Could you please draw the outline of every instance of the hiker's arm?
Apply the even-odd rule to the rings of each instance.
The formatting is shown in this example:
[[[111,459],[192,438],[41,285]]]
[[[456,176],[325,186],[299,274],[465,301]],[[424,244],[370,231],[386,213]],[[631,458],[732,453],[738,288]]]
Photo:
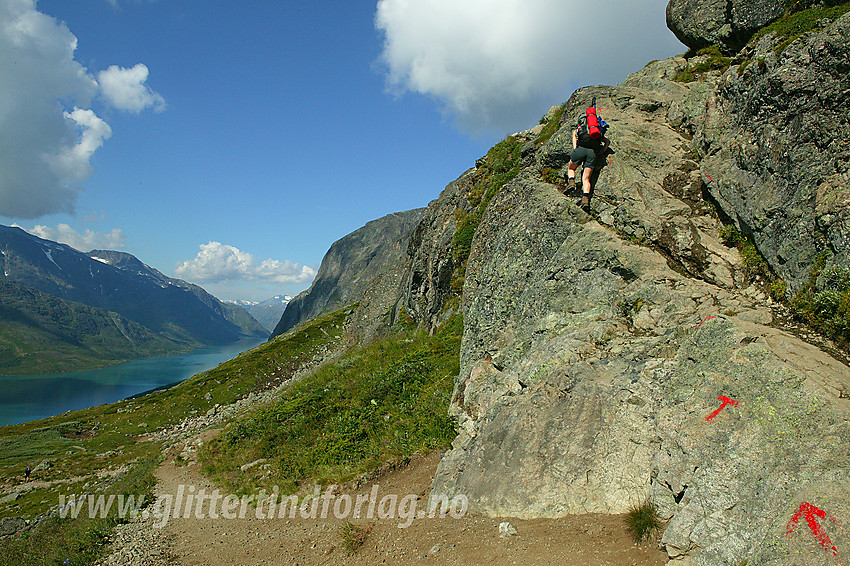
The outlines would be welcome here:
[[[578,141],[577,130],[573,130],[572,135],[572,143],[573,149],[576,149],[578,145]]]

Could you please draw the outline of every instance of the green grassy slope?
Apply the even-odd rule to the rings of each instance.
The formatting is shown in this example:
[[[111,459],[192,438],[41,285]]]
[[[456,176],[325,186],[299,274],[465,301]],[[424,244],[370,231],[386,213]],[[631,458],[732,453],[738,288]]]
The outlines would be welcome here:
[[[201,455],[204,472],[235,493],[249,493],[263,487],[269,489],[276,485],[292,492],[305,483],[339,483],[372,471],[384,464],[405,458],[417,452],[447,447],[457,434],[454,425],[448,416],[448,405],[459,366],[459,349],[463,321],[457,316],[447,321],[433,337],[412,329],[398,329],[394,335],[352,352],[337,362],[325,365],[312,375],[295,384],[278,403],[261,409],[235,424],[205,447]],[[265,470],[255,467],[240,472],[241,465],[262,458],[267,459],[270,467]]]
[[[162,446],[149,440],[148,433],[175,425],[186,417],[204,413],[216,404],[229,404],[254,391],[260,390],[286,379],[317,356],[342,344],[348,309],[343,309],[314,320],[288,333],[169,389],[139,398],[68,413],[47,419],[0,428],[0,477],[4,478],[4,487],[18,490],[22,494],[15,500],[0,504],[0,517],[34,517],[57,505],[60,495],[68,496],[83,493],[110,493],[141,494],[150,489]],[[104,550],[105,536],[118,521],[114,516],[103,519],[52,520],[23,535],[0,541],[0,566],[46,564],[89,564]],[[47,459],[51,466],[33,474],[33,480],[46,483],[45,487],[30,489],[34,484],[24,484],[24,468],[35,467]],[[97,472],[127,470],[122,475],[99,477]]]

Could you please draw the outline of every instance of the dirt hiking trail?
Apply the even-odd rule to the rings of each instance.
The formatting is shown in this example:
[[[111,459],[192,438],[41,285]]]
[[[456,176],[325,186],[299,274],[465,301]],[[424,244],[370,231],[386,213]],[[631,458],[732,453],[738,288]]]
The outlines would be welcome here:
[[[586,515],[555,519],[524,520],[475,516],[468,513],[461,518],[444,517],[416,518],[407,528],[399,528],[400,518],[366,520],[365,504],[361,520],[346,514],[340,520],[330,511],[327,518],[289,518],[257,519],[252,506],[242,519],[182,518],[172,519],[154,535],[158,548],[148,553],[145,564],[165,563],[197,566],[270,565],[310,566],[332,564],[354,565],[397,564],[470,565],[492,565],[663,566],[667,560],[666,554],[658,549],[656,541],[637,546],[625,528],[622,516]],[[440,454],[414,457],[406,466],[391,471],[355,490],[346,491],[354,501],[359,494],[365,500],[377,485],[381,497],[396,493],[399,501],[408,493],[427,497]],[[198,462],[177,466],[171,453],[158,471],[157,495],[171,494],[176,499],[179,491],[210,494],[217,488],[201,475]],[[370,529],[362,545],[354,553],[346,550],[342,530],[348,520],[357,525]],[[515,536],[500,537],[499,524],[508,520],[518,532]],[[113,560],[109,564],[133,564],[133,561]]]

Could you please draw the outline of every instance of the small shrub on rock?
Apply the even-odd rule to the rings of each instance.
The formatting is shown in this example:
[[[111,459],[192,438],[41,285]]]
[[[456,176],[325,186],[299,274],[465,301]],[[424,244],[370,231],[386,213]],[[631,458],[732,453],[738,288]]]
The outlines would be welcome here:
[[[647,501],[642,504],[634,507],[626,514],[626,523],[627,529],[634,538],[636,542],[641,543],[649,539],[655,533],[661,529],[662,523],[655,505],[651,501]]]

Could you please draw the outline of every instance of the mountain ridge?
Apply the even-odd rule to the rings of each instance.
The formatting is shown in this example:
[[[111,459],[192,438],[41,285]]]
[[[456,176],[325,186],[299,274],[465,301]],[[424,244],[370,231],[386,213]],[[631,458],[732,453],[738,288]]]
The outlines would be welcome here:
[[[310,288],[298,295],[289,302],[271,336],[270,340],[288,331],[299,323],[323,313],[356,301],[383,275],[382,285],[394,286],[391,280],[402,268],[399,262],[408,246],[409,239],[425,209],[420,209],[393,213],[372,221],[333,243],[323,259],[317,274]]]
[[[222,345],[233,342],[244,336],[266,337],[266,332],[244,309],[222,303],[198,286],[165,276],[128,253],[96,249],[87,254],[66,245],[39,238],[15,227],[0,226],[0,257],[4,282],[28,288],[36,292],[23,301],[20,289],[8,291],[20,300],[15,316],[18,322],[40,320],[38,301],[45,297],[54,297],[63,302],[50,301],[50,309],[76,313],[80,316],[92,316],[100,322],[92,323],[103,330],[110,328],[109,319],[116,329],[138,324],[150,334],[145,339],[152,347],[140,349],[128,343],[127,355],[121,356],[112,349],[120,347],[115,343],[101,353],[103,360],[97,363],[98,354],[87,347],[85,366],[100,365],[143,355],[185,352],[204,345]],[[52,324],[50,334],[63,337],[59,342],[66,344],[74,339]],[[27,368],[37,368],[39,364],[27,359]],[[40,371],[56,367],[55,360]],[[12,335],[7,335],[6,342],[17,342]],[[91,336],[82,342],[91,342]]]

